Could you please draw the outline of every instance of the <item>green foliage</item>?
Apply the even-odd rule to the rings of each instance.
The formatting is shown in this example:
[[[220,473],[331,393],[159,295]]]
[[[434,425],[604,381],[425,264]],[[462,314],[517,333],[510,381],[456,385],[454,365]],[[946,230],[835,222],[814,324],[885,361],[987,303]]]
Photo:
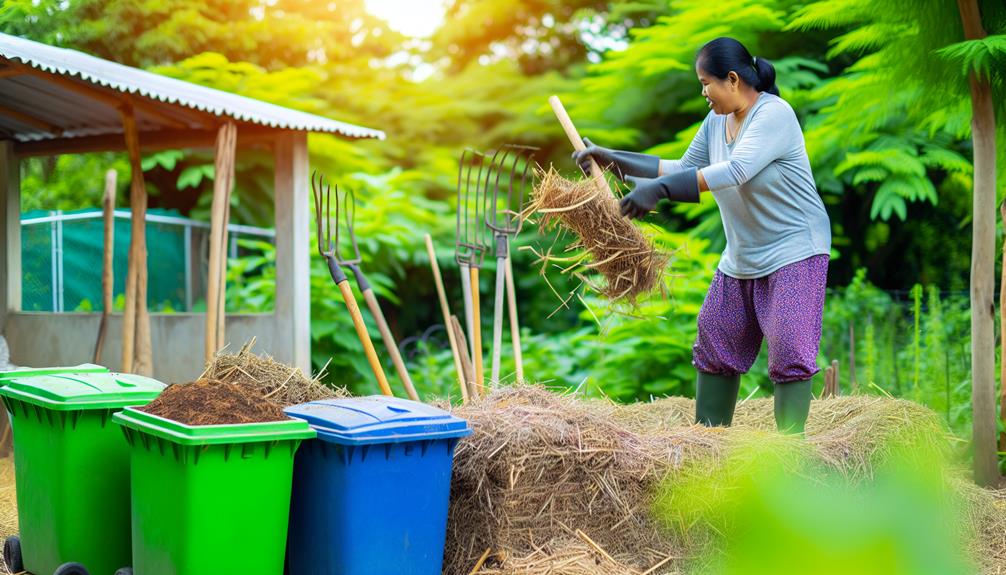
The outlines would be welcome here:
[[[812,573],[819,574],[862,573],[866,574],[971,573],[974,569],[959,552],[966,513],[960,496],[954,493],[942,474],[950,472],[947,463],[939,458],[925,458],[926,466],[913,459],[894,457],[878,468],[876,481],[864,486],[816,466],[796,442],[777,435],[761,433],[732,442],[721,461],[692,460],[668,475],[658,491],[654,512],[673,533],[679,534],[690,553],[690,572],[715,574]]]

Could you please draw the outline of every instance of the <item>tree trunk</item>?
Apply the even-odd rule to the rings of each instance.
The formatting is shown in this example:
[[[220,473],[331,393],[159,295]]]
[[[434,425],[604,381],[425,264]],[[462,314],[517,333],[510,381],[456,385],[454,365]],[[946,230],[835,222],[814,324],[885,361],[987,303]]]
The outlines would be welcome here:
[[[972,122],[972,134],[974,155],[973,230],[971,278],[970,290],[972,315],[972,387],[974,462],[975,481],[980,485],[991,486],[999,482],[997,454],[995,397],[994,280],[996,218],[996,159],[995,118],[991,89],[987,80],[971,73],[969,77],[973,113]],[[972,40],[985,37],[977,0],[957,0],[966,38]]]

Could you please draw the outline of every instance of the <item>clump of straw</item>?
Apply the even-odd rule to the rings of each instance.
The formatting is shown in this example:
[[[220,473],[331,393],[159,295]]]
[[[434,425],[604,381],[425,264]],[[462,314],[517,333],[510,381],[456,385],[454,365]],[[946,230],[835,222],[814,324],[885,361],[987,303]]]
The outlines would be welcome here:
[[[347,397],[351,395],[345,388],[333,388],[322,383],[319,379],[323,376],[324,370],[313,379],[306,376],[300,369],[277,362],[271,357],[253,353],[251,349],[255,342],[254,338],[241,348],[237,354],[217,354],[198,379],[209,379],[255,388],[266,398],[285,407],[307,402],[330,398]]]
[[[537,254],[543,266],[551,264],[562,264],[564,273],[573,272],[595,291],[612,300],[634,303],[637,297],[659,287],[669,259],[667,255],[657,250],[641,231],[626,218],[621,216],[617,199],[606,189],[601,189],[593,179],[568,180],[552,168],[545,172],[540,170],[538,183],[525,214],[539,216],[539,226],[542,231],[558,226],[573,232],[579,239],[566,249],[568,255],[557,257],[548,252]],[[605,280],[599,284],[590,281],[585,274],[599,272]]]

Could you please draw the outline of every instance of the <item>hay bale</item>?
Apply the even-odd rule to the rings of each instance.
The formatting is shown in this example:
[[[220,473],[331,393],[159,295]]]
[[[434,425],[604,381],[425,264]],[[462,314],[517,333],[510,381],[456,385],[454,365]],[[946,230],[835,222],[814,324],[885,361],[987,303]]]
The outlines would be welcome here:
[[[569,257],[555,258],[548,252],[538,254],[543,267],[561,260],[565,272],[573,271],[590,287],[610,299],[634,303],[637,297],[662,286],[662,279],[669,259],[667,255],[657,250],[636,225],[620,214],[618,200],[607,190],[599,190],[593,179],[568,180],[551,168],[546,172],[541,172],[526,214],[539,214],[539,228],[543,231],[558,226],[572,231],[578,238],[567,250]],[[600,285],[594,284],[584,274],[598,271],[605,279]]]
[[[18,524],[14,467],[14,460],[12,456],[0,459],[0,539],[18,533]]]
[[[675,427],[646,437],[620,426],[599,406],[549,392],[542,387],[519,386],[499,389],[485,399],[455,409],[455,413],[469,421],[474,433],[459,444],[455,457],[445,569],[447,573],[468,573],[487,548],[507,553],[502,565],[493,568],[529,574],[556,572],[536,554],[544,545],[578,536],[577,529],[614,557],[624,558],[626,567],[642,571],[676,552],[673,542],[664,537],[649,516],[650,489],[662,476],[668,465],[679,463],[699,452],[716,451],[721,430]],[[542,565],[541,570],[528,569],[528,562]]]
[[[314,378],[308,378],[300,369],[277,362],[272,357],[256,354],[250,351],[256,341],[253,339],[242,347],[237,354],[216,354],[199,379],[210,379],[254,388],[267,398],[285,407],[302,403],[324,399],[346,397],[352,395],[343,387],[334,388],[321,383],[320,378],[324,375],[324,370]]]
[[[582,400],[534,386],[496,389],[488,398],[454,410],[470,422],[475,433],[461,442],[456,453],[445,564],[445,573],[468,574],[487,548],[493,553],[478,572],[484,575],[592,574],[599,573],[644,572],[670,555],[677,556],[652,573],[677,572],[697,565],[688,563],[701,544],[694,532],[657,525],[652,514],[657,488],[661,481],[702,481],[747,458],[741,457],[752,444],[768,446],[771,454],[791,454],[792,463],[806,462],[819,469],[833,469],[855,482],[869,480],[877,468],[911,450],[943,451],[948,444],[946,431],[934,413],[912,402],[880,397],[847,397],[813,401],[806,439],[775,434],[772,399],[752,400],[739,405],[733,428],[708,428],[693,425],[694,400],[667,397],[653,402],[621,406],[608,401]],[[1006,545],[1003,533],[1002,500],[985,498],[975,522],[985,525],[976,542],[987,556],[1001,556]],[[578,531],[588,536],[611,560],[578,537]],[[726,469],[736,475],[744,470]]]

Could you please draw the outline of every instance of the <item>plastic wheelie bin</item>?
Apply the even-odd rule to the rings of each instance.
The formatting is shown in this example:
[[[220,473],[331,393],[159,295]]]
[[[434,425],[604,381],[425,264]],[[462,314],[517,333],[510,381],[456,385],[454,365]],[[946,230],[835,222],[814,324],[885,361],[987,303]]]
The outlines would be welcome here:
[[[161,382],[141,376],[111,373],[100,366],[85,365],[69,368],[51,368],[13,371],[0,374],[0,395],[10,416],[14,442],[15,473],[20,537],[9,538],[4,545],[5,562],[11,572],[26,571],[38,575],[109,574],[130,563],[129,480],[129,453],[117,427],[111,424],[112,414],[126,406],[145,404],[157,397],[164,387]]]
[[[295,419],[263,423],[192,426],[128,408],[112,417],[121,426],[131,450],[132,572],[136,575],[282,575],[289,511],[294,455],[303,440],[315,437],[315,432],[303,421]]]
[[[307,420],[318,433],[317,439],[305,442],[296,456],[287,557],[288,575],[441,575],[444,550],[454,449],[459,439],[472,433],[466,421],[435,407],[407,400],[382,396],[317,401],[286,408],[287,414]]]

